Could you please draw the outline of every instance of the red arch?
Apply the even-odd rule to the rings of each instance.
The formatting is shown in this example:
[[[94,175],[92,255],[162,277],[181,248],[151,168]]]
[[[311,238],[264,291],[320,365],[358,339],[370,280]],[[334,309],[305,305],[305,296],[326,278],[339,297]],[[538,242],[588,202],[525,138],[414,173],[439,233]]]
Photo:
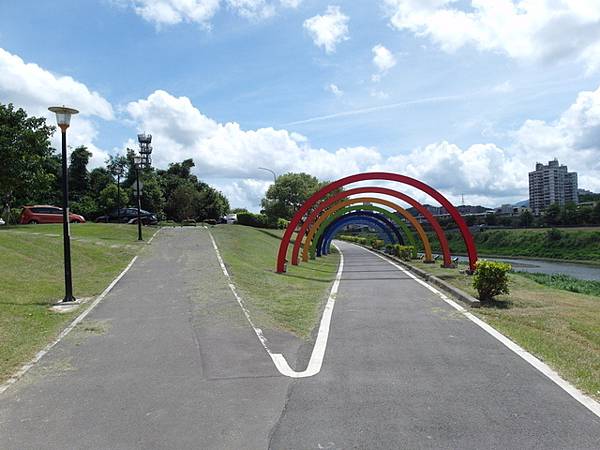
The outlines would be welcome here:
[[[336,189],[352,183],[368,180],[382,180],[398,182],[414,187],[426,193],[432,197],[446,209],[458,226],[466,245],[469,259],[470,270],[474,272],[477,259],[477,253],[473,238],[464,220],[456,208],[440,193],[426,184],[413,178],[403,175],[385,172],[372,172],[349,176],[330,183],[314,194],[302,205],[291,220],[285,232],[280,245],[277,260],[277,272],[281,273],[285,271],[286,256],[291,237],[294,231],[306,213],[329,193]]]
[[[395,197],[408,203],[419,211],[431,225],[436,233],[442,250],[445,267],[452,267],[452,262],[448,242],[444,232],[439,223],[429,211],[421,204],[407,195],[388,188],[378,187],[360,187],[341,192],[330,198],[322,202],[315,208],[304,222],[297,236],[292,253],[292,264],[296,266],[299,262],[299,252],[302,244],[302,240],[309,228],[317,218],[318,214],[326,208],[343,199],[351,195],[367,193],[377,193]]]

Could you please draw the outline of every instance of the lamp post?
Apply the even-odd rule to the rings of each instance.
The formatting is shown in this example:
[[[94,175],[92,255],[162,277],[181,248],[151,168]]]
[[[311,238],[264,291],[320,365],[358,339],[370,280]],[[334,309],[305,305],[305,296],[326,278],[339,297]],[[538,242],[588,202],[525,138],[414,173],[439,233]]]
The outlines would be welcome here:
[[[116,165],[113,170],[114,174],[116,174],[117,178],[117,217],[119,224],[120,222],[120,179],[121,175],[123,175],[124,171],[123,167],[120,165]]]
[[[138,235],[138,241],[143,241],[142,232],[141,209],[141,196],[139,174],[140,170],[151,165],[151,154],[153,149],[151,143],[152,139],[152,135],[143,133],[145,134],[138,134],[138,141],[140,145],[140,155],[134,155],[134,165],[136,172],[137,209]]]
[[[69,190],[68,175],[67,156],[66,131],[70,124],[71,115],[78,114],[77,110],[63,106],[51,107],[48,110],[56,114],[57,124],[61,130],[62,140],[62,169],[63,225],[63,242],[64,264],[65,286],[65,296],[62,302],[72,302],[76,300],[73,295],[72,284],[70,241],[69,212]]]
[[[275,181],[276,183],[277,175],[273,170],[266,168],[262,167],[258,167],[258,169],[270,172],[273,176],[274,183]]]

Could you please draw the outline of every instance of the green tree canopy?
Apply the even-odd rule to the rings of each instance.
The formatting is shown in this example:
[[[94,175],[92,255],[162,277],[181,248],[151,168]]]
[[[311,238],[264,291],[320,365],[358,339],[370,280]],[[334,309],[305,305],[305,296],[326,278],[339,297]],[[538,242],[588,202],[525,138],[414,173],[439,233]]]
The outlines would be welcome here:
[[[70,193],[73,198],[77,199],[90,191],[90,175],[87,169],[88,164],[92,154],[85,146],[80,146],[71,152],[69,167],[69,177]]]
[[[29,117],[23,109],[15,109],[13,104],[4,105],[0,103],[0,169],[0,194],[5,205],[9,208],[14,200],[18,203],[27,203],[39,197],[44,197],[47,192],[51,190],[56,180],[56,162],[52,160],[53,150],[50,146],[50,138],[56,128],[47,125],[45,118]]]
[[[275,223],[278,218],[291,219],[295,213],[308,198],[328,183],[322,182],[315,177],[305,173],[288,173],[278,177],[274,183],[269,188],[265,196],[261,202],[264,214],[268,217],[270,222]]]

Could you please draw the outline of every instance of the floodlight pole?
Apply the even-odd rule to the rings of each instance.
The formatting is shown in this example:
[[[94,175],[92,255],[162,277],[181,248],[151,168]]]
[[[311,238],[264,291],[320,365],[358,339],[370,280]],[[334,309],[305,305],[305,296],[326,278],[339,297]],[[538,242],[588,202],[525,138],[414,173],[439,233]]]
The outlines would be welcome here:
[[[135,167],[136,173],[136,179],[137,201],[137,213],[138,235],[138,241],[143,241],[142,233],[141,210],[141,201],[139,177],[139,167],[136,163]]]
[[[117,173],[117,218],[119,224],[121,220],[120,219],[120,169]]]

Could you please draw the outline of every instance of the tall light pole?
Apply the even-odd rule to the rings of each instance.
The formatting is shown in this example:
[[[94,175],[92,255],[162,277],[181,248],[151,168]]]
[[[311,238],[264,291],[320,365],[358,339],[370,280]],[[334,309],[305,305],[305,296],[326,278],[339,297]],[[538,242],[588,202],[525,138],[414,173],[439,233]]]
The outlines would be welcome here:
[[[119,164],[118,164],[114,167],[113,171],[117,176],[117,219],[120,224],[120,179],[121,175],[123,175],[124,171],[123,167]]]
[[[270,172],[273,176],[273,181],[276,182],[277,176],[277,175],[273,170],[266,168],[262,167],[258,167],[258,169]]]
[[[138,237],[139,242],[143,240],[142,233],[141,208],[141,196],[139,174],[140,170],[151,165],[151,155],[153,148],[151,144],[152,139],[152,135],[143,133],[145,134],[138,134],[138,140],[140,147],[140,155],[134,155],[134,165],[136,172],[137,207]]]
[[[62,140],[62,168],[63,226],[63,242],[64,264],[65,288],[65,296],[62,302],[72,302],[76,300],[73,295],[72,282],[71,262],[70,241],[69,210],[69,187],[68,176],[67,155],[66,132],[70,124],[71,115],[75,115],[79,112],[73,108],[68,108],[64,106],[50,107],[48,111],[55,112],[58,126],[61,130]]]

